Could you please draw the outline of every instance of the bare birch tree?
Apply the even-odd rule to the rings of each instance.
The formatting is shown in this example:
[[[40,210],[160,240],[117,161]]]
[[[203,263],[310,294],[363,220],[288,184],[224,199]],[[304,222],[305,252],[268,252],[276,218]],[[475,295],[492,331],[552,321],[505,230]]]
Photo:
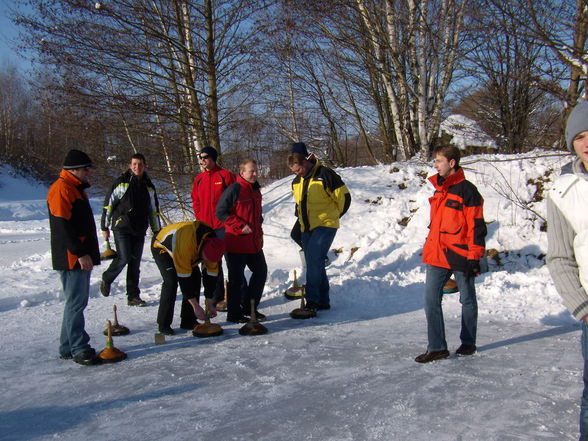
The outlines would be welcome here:
[[[369,38],[373,60],[385,92],[398,147],[398,159],[406,159],[416,154],[426,159],[437,137],[444,103],[456,66],[460,35],[463,28],[466,0],[409,0],[405,1],[383,0],[353,0]]]

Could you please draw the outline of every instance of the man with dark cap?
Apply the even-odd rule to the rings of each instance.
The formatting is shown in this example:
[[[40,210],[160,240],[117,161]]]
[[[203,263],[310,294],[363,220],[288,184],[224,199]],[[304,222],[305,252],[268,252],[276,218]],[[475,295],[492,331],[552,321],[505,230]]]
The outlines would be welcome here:
[[[100,263],[100,255],[95,223],[91,207],[85,189],[90,186],[88,179],[92,162],[86,153],[79,150],[69,150],[58,179],[49,188],[47,199],[51,237],[51,249],[53,269],[58,271],[62,284],[65,301],[61,330],[59,351],[61,359],[71,359],[75,362],[84,365],[91,365],[99,362],[96,352],[89,344],[90,337],[85,330],[84,310],[88,303],[91,272],[94,266]]]
[[[573,162],[563,167],[561,175],[556,179],[547,199],[547,231],[548,243],[547,264],[556,288],[568,310],[582,324],[582,333],[581,342],[584,365],[583,379],[584,383],[580,414],[580,441],[588,441],[588,209],[588,101],[580,99],[568,118],[565,133],[567,148],[577,155]]]
[[[140,153],[134,153],[131,158],[129,169],[117,178],[105,198],[103,211],[101,219],[101,228],[105,240],[109,240],[111,228],[113,230],[117,253],[112,262],[103,274],[100,289],[102,295],[106,296],[110,295],[111,285],[123,269],[127,265],[126,284],[127,302],[129,306],[145,306],[146,302],[141,299],[139,285],[140,265],[147,228],[151,228],[153,235],[157,234],[161,228],[159,213],[159,205],[155,187],[146,171],[147,165],[144,155]]]
[[[191,193],[193,208],[195,219],[205,222],[214,229],[217,237],[224,240],[224,225],[215,215],[216,207],[224,190],[236,181],[235,175],[229,171],[222,168],[217,164],[218,152],[212,147],[206,146],[199,153],[200,164],[202,172],[195,177]],[[190,306],[182,302],[181,328],[192,329],[196,323],[196,319],[193,315]],[[224,299],[224,280],[221,261],[216,286],[214,290],[213,299],[217,303]]]
[[[171,327],[178,284],[183,295],[183,299],[192,310],[192,316],[201,320],[205,320],[205,313],[198,303],[198,296],[202,277],[205,289],[206,303],[211,318],[217,315],[212,295],[218,274],[219,262],[224,252],[224,241],[217,238],[213,229],[208,225],[200,221],[173,223],[165,227],[155,236],[152,246],[152,253],[163,279],[160,302],[157,319],[160,332],[166,335],[174,335],[174,331]],[[206,270],[201,274],[199,266],[202,262],[205,266]]]
[[[338,174],[329,168],[322,165],[318,159],[308,154],[305,143],[298,142],[292,145],[291,153],[288,158],[288,166],[296,176],[292,183],[292,191],[296,206],[296,213],[300,225],[302,246],[307,269],[305,291],[306,304],[305,308],[306,314],[302,318],[315,317],[318,310],[330,309],[329,285],[325,267],[325,262],[328,252],[340,225],[339,220],[347,211],[350,205],[351,197],[348,189]]]

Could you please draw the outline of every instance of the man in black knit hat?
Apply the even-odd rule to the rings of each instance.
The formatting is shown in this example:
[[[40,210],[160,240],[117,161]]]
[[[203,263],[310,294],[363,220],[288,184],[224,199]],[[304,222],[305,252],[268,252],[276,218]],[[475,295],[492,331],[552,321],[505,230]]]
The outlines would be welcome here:
[[[82,365],[91,365],[100,362],[95,351],[89,344],[90,337],[85,330],[84,310],[88,303],[91,272],[94,266],[100,263],[99,247],[93,213],[85,189],[90,186],[88,179],[92,162],[88,155],[78,150],[69,150],[58,179],[50,186],[47,198],[51,236],[51,249],[53,269],[59,272],[65,299],[64,311],[61,329],[59,352],[62,359],[70,359]]]

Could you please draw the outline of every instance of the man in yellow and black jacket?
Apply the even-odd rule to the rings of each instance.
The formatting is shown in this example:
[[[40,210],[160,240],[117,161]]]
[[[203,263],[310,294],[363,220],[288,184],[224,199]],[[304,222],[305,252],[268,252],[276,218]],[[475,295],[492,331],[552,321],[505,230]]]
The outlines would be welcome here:
[[[315,316],[317,311],[330,309],[329,285],[324,262],[340,225],[339,220],[348,210],[351,202],[351,196],[348,189],[338,174],[331,169],[321,164],[319,160],[308,154],[305,144],[299,142],[292,145],[291,153],[288,158],[288,166],[296,176],[292,184],[293,197],[296,203],[296,214],[300,225],[302,246],[304,253],[307,269],[305,290],[306,310],[311,316]]]
[[[205,320],[205,314],[198,302],[201,279],[200,263],[205,263],[206,271],[203,279],[206,301],[211,317],[216,315],[215,303],[212,299],[218,274],[219,264],[225,249],[224,242],[216,237],[214,230],[206,223],[199,221],[173,223],[161,229],[154,239],[152,245],[152,253],[163,279],[160,302],[157,319],[160,333],[173,336],[174,332],[171,327],[178,284],[183,295],[182,308],[182,321],[189,321],[196,322],[196,318]]]
[[[85,189],[90,186],[88,179],[92,162],[86,153],[78,150],[69,150],[58,179],[50,186],[47,196],[51,237],[51,250],[53,269],[59,272],[64,294],[65,302],[61,330],[59,351],[61,359],[73,359],[77,363],[84,365],[97,364],[99,360],[94,350],[89,343],[90,338],[85,329],[84,310],[88,302],[91,270],[100,263],[100,255],[95,223],[91,207]]]

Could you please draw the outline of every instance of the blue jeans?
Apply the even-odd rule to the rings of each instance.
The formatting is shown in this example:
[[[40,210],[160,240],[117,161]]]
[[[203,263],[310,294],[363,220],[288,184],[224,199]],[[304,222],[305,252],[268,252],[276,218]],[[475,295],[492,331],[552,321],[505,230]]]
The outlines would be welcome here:
[[[584,368],[583,375],[584,387],[581,401],[580,416],[580,441],[588,441],[588,325],[582,320],[582,333],[581,340],[582,354],[584,362]]]
[[[307,267],[305,291],[305,299],[315,304],[323,306],[330,306],[329,289],[329,284],[325,267],[325,259],[335,237],[337,229],[328,227],[318,227],[310,231],[302,232],[302,243]]]
[[[468,276],[463,272],[434,266],[427,264],[426,273],[425,304],[425,310],[427,322],[428,342],[427,351],[436,351],[447,350],[447,346],[442,308],[443,286],[454,273],[460,295],[460,302],[462,306],[461,329],[460,338],[463,345],[475,345],[476,341],[477,323],[478,310],[475,289],[475,278]]]
[[[145,235],[140,236],[114,231],[114,237],[117,254],[112,261],[107,270],[103,273],[102,278],[107,284],[112,284],[116,278],[127,265],[126,284],[127,296],[129,300],[140,296],[139,284],[140,266],[144,245]]]
[[[227,320],[236,320],[243,315],[251,315],[251,300],[253,300],[255,305],[255,310],[257,310],[264,288],[267,277],[268,268],[263,251],[254,254],[234,253],[226,253],[225,256],[228,272]],[[244,272],[246,266],[251,270],[251,276],[248,283],[245,277]]]
[[[73,270],[62,270],[58,271],[61,279],[65,300],[64,311],[61,330],[59,351],[61,356],[74,356],[92,348],[89,344],[90,337],[85,330],[84,310],[87,305],[89,297],[89,293],[90,277],[91,271],[75,269]]]

